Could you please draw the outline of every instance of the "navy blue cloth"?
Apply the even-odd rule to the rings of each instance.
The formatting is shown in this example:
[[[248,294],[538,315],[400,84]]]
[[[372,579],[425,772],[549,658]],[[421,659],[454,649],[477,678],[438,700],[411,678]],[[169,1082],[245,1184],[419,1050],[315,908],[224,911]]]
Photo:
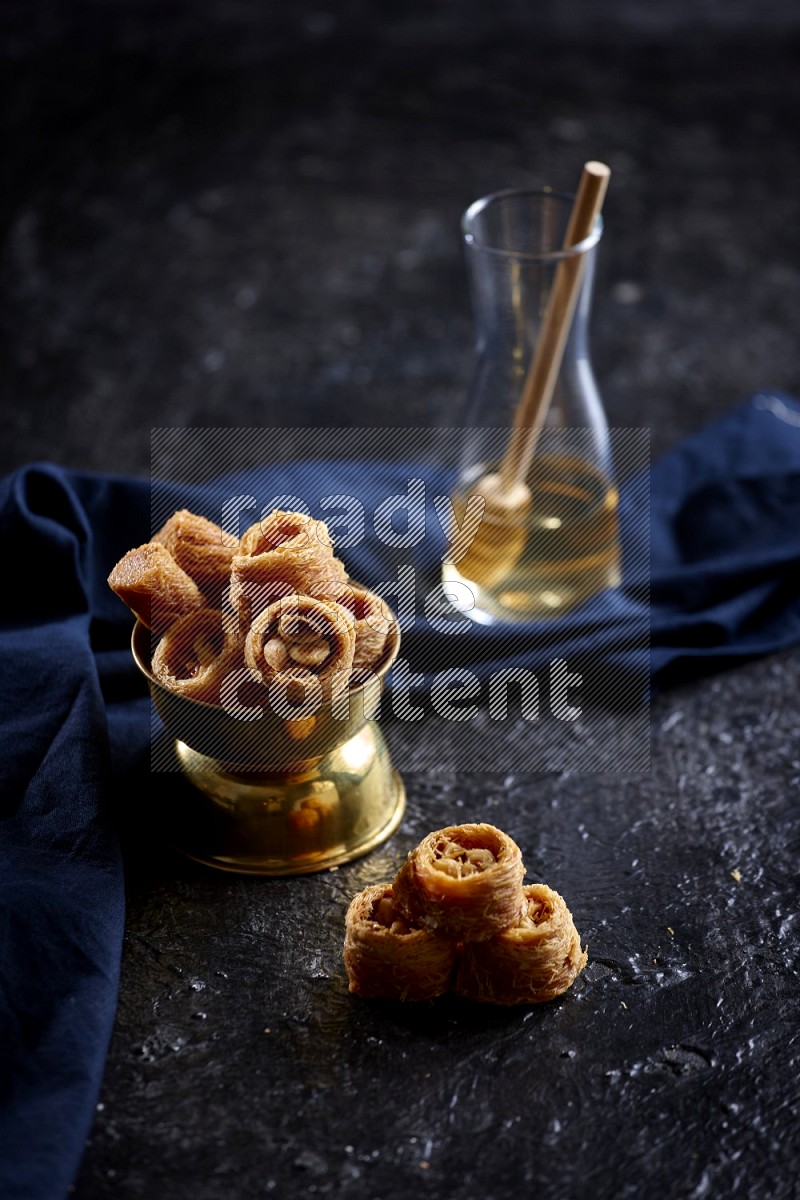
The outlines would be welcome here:
[[[131,618],[104,582],[110,569],[127,549],[148,539],[151,527],[150,481],[92,476],[41,464],[17,471],[0,486],[0,546],[7,572],[0,599],[0,649],[3,665],[0,734],[0,1195],[5,1200],[49,1200],[64,1195],[77,1170],[98,1092],[115,1010],[124,905],[118,810],[124,782],[143,778],[149,767],[150,720],[148,699],[128,653]],[[785,396],[764,394],[680,446],[622,492],[627,571],[624,587],[551,625],[475,628],[466,639],[438,633],[423,622],[404,633],[404,653],[414,671],[457,665],[484,669],[530,662],[538,654],[592,654],[624,671],[642,666],[642,625],[649,623],[651,676],[658,686],[800,642],[800,406]],[[403,490],[411,465],[340,462],[288,465],[272,483],[312,500],[320,494],[356,493],[365,504]],[[373,586],[393,578],[400,556],[372,537],[344,552],[352,574]],[[218,496],[259,484],[246,475],[212,490],[157,484],[158,504],[215,513]],[[417,554],[421,577],[434,584],[441,545],[432,532]],[[650,489],[650,571],[645,571],[647,532],[633,519]],[[446,480],[421,467],[418,472],[446,491]]]

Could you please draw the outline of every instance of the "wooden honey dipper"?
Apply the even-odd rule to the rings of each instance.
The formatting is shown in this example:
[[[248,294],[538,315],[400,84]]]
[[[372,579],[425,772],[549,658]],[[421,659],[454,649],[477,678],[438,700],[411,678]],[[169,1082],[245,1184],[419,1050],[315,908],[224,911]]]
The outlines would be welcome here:
[[[503,579],[518,561],[526,540],[525,515],[531,504],[531,494],[526,478],[553,394],[573,318],[585,266],[585,254],[571,254],[559,260],[540,334],[514,416],[510,438],[498,471],[486,475],[470,488],[470,496],[482,497],[485,503],[479,522],[466,520],[451,550],[460,575],[478,584],[489,587]],[[592,234],[608,187],[610,169],[603,163],[591,161],[584,165],[563,244],[563,250],[573,249]]]

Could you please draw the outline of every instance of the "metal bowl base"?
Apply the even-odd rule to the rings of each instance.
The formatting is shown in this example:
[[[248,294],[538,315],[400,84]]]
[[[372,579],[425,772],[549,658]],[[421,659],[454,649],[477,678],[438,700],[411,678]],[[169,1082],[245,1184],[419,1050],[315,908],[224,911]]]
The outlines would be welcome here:
[[[321,758],[293,764],[291,771],[252,771],[205,756],[178,740],[174,745],[178,763],[193,788],[176,788],[170,798],[166,824],[168,841],[187,857],[219,870],[249,875],[282,876],[322,871],[364,855],[386,840],[399,825],[405,808],[405,791],[401,778],[392,766],[379,725],[371,720],[352,737]]]

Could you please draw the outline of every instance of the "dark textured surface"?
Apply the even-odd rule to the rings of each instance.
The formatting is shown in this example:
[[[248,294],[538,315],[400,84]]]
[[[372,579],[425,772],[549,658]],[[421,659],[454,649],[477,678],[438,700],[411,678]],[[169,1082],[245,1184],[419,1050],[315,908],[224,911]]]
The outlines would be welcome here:
[[[119,1017],[98,1121],[77,1194],[87,1197],[331,1195],[378,1198],[413,1194],[505,1198],[523,1183],[545,1197],[666,1195],[673,1196],[793,1196],[798,1071],[795,862],[798,848],[796,713],[786,702],[792,663],[780,658],[671,695],[653,706],[654,764],[649,779],[551,777],[523,783],[500,775],[449,784],[409,775],[409,812],[400,833],[383,849],[349,867],[305,879],[264,881],[215,877],[166,858],[131,867],[129,930]],[[511,831],[523,847],[528,873],[561,889],[590,948],[590,965],[568,996],[538,1010],[500,1011],[447,1000],[418,1007],[364,1002],[348,997],[341,964],[342,914],[355,891],[393,875],[406,853],[430,828],[468,817],[492,822]]]
[[[796,145],[800,19],[790,5],[699,5],[648,19],[633,3],[604,5],[414,3],[385,12],[364,1],[325,9],[305,5],[73,0],[69,3],[5,4],[5,120],[13,125],[2,206],[8,227],[2,273],[3,358],[8,375],[0,465],[52,455],[89,468],[147,471],[150,424],[368,423],[416,422],[454,413],[469,373],[472,327],[458,237],[458,216],[470,200],[500,186],[549,183],[571,189],[585,157],[606,158],[614,169],[594,326],[595,361],[612,424],[652,424],[656,449],[760,387],[800,388],[794,317],[800,306],[800,233],[795,217],[800,175]]]
[[[458,215],[469,200],[498,186],[547,182],[570,188],[585,157],[604,157],[615,170],[597,284],[594,362],[612,423],[652,426],[656,452],[761,387],[800,391],[796,330],[800,299],[796,117],[800,95],[800,10],[785,4],[499,3],[322,6],[77,0],[70,3],[2,4],[7,184],[2,195],[2,469],[39,457],[97,469],[147,473],[151,425],[415,423],[453,417],[469,373],[472,326],[458,241]],[[100,1109],[75,1193],[84,1200],[329,1195],[378,1200],[409,1195],[503,1198],[523,1187],[545,1197],[794,1197],[797,1078],[798,653],[787,654],[669,694],[654,703],[650,776],[505,778],[499,743],[497,776],[408,776],[409,811],[400,833],[381,852],[337,872],[294,880],[233,879],[206,874],[129,837],[129,917],[120,1008]],[[340,955],[345,906],[356,889],[389,876],[420,835],[457,818],[491,819],[520,841],[530,874],[562,890],[590,947],[590,965],[571,995],[544,1009],[501,1013],[447,1002],[418,1010],[360,1003],[347,996]],[[401,751],[409,727],[387,722],[387,734]]]

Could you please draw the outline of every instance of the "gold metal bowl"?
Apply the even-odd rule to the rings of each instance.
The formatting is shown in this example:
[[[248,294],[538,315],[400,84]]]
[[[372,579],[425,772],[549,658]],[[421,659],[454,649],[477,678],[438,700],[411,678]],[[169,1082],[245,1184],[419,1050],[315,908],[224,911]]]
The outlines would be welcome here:
[[[132,636],[132,657],[147,680],[152,700],[169,734],[175,739],[176,760],[192,787],[167,788],[169,812],[163,813],[170,842],[190,858],[225,871],[272,876],[313,872],[339,865],[369,852],[392,834],[399,824],[405,808],[405,792],[401,778],[393,768],[380,727],[375,719],[386,674],[399,653],[400,633],[396,618],[391,626],[383,659],[365,682],[352,688],[334,704],[325,704],[307,719],[288,720],[268,709],[257,710],[258,716],[233,715],[222,707],[189,699],[165,688],[151,672],[151,632],[137,620]]]

